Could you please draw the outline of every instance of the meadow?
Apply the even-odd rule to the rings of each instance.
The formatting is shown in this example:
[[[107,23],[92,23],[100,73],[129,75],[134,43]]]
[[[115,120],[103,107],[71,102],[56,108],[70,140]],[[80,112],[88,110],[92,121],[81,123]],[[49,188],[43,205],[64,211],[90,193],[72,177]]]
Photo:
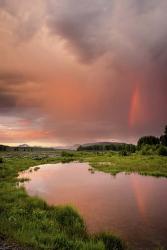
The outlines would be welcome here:
[[[50,206],[42,200],[36,197],[29,197],[24,188],[19,186],[18,175],[20,171],[24,171],[30,167],[48,163],[68,162],[72,161],[89,162],[92,167],[90,171],[100,170],[114,175],[120,172],[135,172],[146,175],[159,176],[167,177],[167,158],[162,156],[152,155],[154,156],[144,156],[136,153],[128,156],[122,156],[118,153],[112,152],[69,152],[54,151],[52,152],[2,152],[0,154],[0,236],[6,238],[7,241],[13,241],[22,246],[29,247],[30,249],[67,250],[75,249],[78,250],[94,250],[127,249],[127,244],[118,237],[109,233],[103,233],[91,235],[88,233],[83,219],[75,208],[68,206]],[[23,182],[27,180],[19,180]]]
[[[160,156],[155,154],[149,155],[143,155],[139,152],[133,153],[126,156],[121,155],[119,152],[108,151],[110,152],[104,151],[106,152],[78,152],[70,153],[66,152],[65,155],[63,152],[64,161],[77,160],[81,162],[87,162],[92,166],[93,170],[103,171],[104,172],[109,173],[114,175],[121,172],[130,173],[137,173],[143,175],[153,176],[160,177],[167,177],[167,157],[165,156]]]

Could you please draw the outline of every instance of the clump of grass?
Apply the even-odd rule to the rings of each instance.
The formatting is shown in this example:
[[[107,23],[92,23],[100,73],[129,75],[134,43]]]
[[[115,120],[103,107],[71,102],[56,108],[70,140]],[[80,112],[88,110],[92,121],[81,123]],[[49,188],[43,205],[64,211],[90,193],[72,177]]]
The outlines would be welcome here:
[[[112,233],[106,232],[102,232],[104,233],[100,233],[94,236],[96,240],[100,240],[104,243],[105,247],[105,249],[110,250],[116,249],[123,250],[128,247],[126,246],[124,241],[122,240],[117,236],[110,234]]]
[[[34,171],[37,171],[41,168],[37,166],[35,168],[34,166]]]
[[[87,236],[86,226],[85,226],[83,218],[79,215],[76,209],[70,206],[57,206],[56,209],[56,219],[59,223],[64,231],[65,229],[67,233],[72,236],[74,235],[82,238],[86,238]]]
[[[18,178],[19,183],[21,183],[31,180],[29,178]]]
[[[95,170],[92,168],[90,168],[87,170],[91,172],[91,174],[93,174],[95,173]]]
[[[74,153],[73,152],[63,151],[62,150],[61,157],[73,157],[74,155]]]
[[[61,162],[64,163],[68,163],[74,161],[74,158],[68,157],[70,158],[66,157],[68,158],[65,157],[61,159]]]

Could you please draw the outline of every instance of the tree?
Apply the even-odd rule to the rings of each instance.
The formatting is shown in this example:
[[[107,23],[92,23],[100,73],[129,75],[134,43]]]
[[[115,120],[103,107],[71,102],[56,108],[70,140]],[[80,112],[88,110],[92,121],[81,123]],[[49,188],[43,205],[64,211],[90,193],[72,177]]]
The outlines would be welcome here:
[[[140,148],[144,145],[155,145],[160,144],[160,139],[158,137],[152,136],[144,136],[139,139],[137,144],[138,148]]]
[[[161,144],[165,146],[167,146],[167,126],[166,124],[164,133],[165,134],[161,135],[160,140]]]
[[[166,135],[167,137],[167,124],[165,127],[164,135]]]

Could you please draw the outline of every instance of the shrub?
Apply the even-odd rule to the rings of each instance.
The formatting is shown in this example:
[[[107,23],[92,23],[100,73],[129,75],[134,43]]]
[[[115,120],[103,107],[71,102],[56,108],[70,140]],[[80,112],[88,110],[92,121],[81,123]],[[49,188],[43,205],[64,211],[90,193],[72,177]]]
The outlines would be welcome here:
[[[161,145],[157,151],[158,151],[158,155],[165,156],[167,156],[167,147]]]
[[[141,148],[140,153],[143,155],[152,155],[157,154],[157,150],[159,147],[159,145],[143,145]]]
[[[74,153],[65,151],[62,151],[61,156],[64,157],[73,157],[74,155]]]
[[[162,145],[167,146],[167,135],[163,135],[160,137],[160,141]]]
[[[119,152],[119,155],[122,156],[128,156],[128,152],[125,150],[123,150]]]

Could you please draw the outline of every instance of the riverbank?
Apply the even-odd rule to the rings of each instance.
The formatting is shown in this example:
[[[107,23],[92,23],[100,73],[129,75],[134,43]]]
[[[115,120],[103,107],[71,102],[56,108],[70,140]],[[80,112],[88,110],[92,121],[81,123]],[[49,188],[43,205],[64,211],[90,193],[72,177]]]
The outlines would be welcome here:
[[[114,175],[121,172],[130,173],[137,173],[143,175],[153,176],[160,177],[167,177],[167,157],[160,156],[154,155],[149,156],[145,156],[137,154],[133,154],[129,156],[120,156],[119,154],[107,155],[109,154],[104,155],[106,154],[96,157],[92,157],[92,159],[89,159],[91,166],[99,171],[104,171],[102,172],[110,173]]]
[[[81,162],[87,162],[96,170],[101,171],[115,175],[118,173],[122,172],[129,173],[137,173],[143,175],[153,176],[158,177],[167,177],[167,157],[165,156],[160,156],[155,154],[151,155],[143,155],[139,153],[141,152],[134,153],[124,156],[117,152],[113,152],[111,151],[109,152],[106,151],[102,152],[78,152],[70,153],[69,156],[67,152],[65,159],[64,157],[64,160],[68,161],[73,160],[77,160]]]

